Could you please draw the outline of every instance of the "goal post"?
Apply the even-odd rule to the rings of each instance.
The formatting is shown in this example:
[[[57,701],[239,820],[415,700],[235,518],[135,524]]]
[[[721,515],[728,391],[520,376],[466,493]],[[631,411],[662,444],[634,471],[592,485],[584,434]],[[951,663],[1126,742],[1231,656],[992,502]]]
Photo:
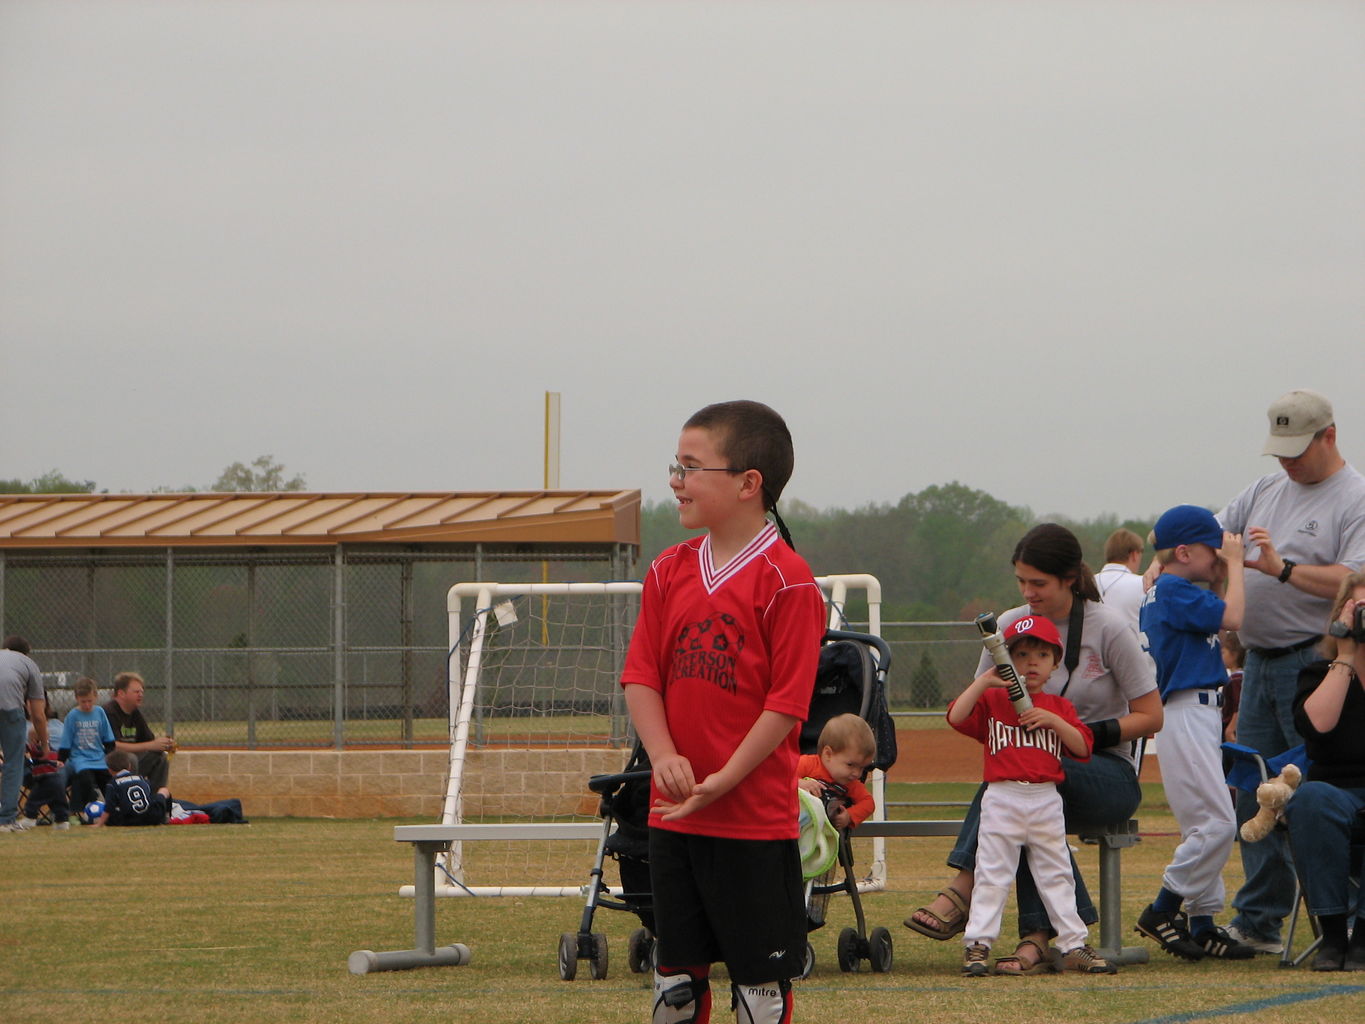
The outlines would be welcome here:
[[[622,770],[633,740],[619,680],[643,584],[635,582],[460,583],[448,590],[449,757],[440,825],[517,824],[520,838],[473,842],[456,839],[436,864],[436,896],[499,895],[581,895],[597,845],[592,839],[546,839],[575,832],[558,826],[599,822],[597,799],[586,787],[590,775]],[[880,583],[870,574],[817,576],[827,601],[830,628],[849,628],[846,613],[851,601],[866,612],[866,632],[880,633]],[[882,888],[885,882],[884,839],[875,838],[869,873],[861,888]],[[869,781],[878,805],[874,817],[884,818],[884,779],[879,771]]]

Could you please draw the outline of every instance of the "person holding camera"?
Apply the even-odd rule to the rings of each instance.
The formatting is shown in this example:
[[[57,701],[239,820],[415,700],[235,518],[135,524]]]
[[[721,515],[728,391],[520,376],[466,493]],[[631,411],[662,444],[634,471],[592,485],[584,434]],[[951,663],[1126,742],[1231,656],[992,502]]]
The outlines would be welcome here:
[[[1321,393],[1298,388],[1281,396],[1268,408],[1269,432],[1262,454],[1276,457],[1281,469],[1254,482],[1216,515],[1223,529],[1244,536],[1246,608],[1239,634],[1247,651],[1237,726],[1237,741],[1270,758],[1302,743],[1292,712],[1300,671],[1314,660],[1326,617],[1342,578],[1365,567],[1365,478],[1345,461],[1337,447],[1337,431],[1332,405]],[[1240,844],[1245,881],[1232,902],[1237,911],[1227,930],[1234,939],[1268,955],[1281,952],[1280,926],[1292,907],[1293,875],[1282,836],[1274,834],[1262,842]],[[1255,815],[1258,809],[1252,793],[1238,793],[1238,825]]]
[[[1353,928],[1349,932],[1352,898],[1349,884],[1352,830],[1365,812],[1365,748],[1359,740],[1365,732],[1365,571],[1349,574],[1339,587],[1323,648],[1327,657],[1301,670],[1293,709],[1296,726],[1304,738],[1312,762],[1305,780],[1285,807],[1289,843],[1300,874],[1309,911],[1318,918],[1323,941],[1313,963],[1314,971],[1365,970],[1365,907],[1356,906]]]

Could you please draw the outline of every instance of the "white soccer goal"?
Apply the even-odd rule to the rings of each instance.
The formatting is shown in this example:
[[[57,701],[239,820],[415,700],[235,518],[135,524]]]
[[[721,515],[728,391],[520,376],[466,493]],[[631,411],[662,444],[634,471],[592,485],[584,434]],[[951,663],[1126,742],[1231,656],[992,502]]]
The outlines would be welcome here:
[[[545,833],[565,834],[565,823],[580,823],[586,836],[601,825],[596,798],[586,787],[589,775],[621,771],[630,753],[632,738],[619,678],[638,607],[640,582],[503,584],[479,582],[454,585],[447,594],[450,640],[450,754],[441,825],[517,823],[522,839],[454,843],[436,867],[436,895],[581,895],[597,847],[594,838],[546,840]],[[880,584],[873,576],[862,574],[818,577],[830,608],[830,628],[849,628],[843,613],[852,595],[866,609],[866,631],[880,634]],[[885,883],[884,840],[875,838],[868,877],[859,887],[880,889]],[[871,781],[881,819],[885,783],[878,771]]]

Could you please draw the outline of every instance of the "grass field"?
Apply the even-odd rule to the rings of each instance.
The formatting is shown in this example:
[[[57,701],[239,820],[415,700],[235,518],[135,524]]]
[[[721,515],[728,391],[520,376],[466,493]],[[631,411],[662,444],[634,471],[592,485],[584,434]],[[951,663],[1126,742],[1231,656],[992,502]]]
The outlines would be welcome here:
[[[23,836],[0,836],[0,1019],[89,1022],[131,1019],[236,1022],[566,1022],[641,1022],[647,1020],[647,983],[625,967],[626,938],[637,922],[629,914],[598,912],[597,928],[609,936],[612,964],[606,979],[559,981],[554,956],[559,933],[577,928],[578,900],[443,900],[438,903],[437,943],[464,942],[474,951],[471,965],[362,976],[348,974],[346,958],[353,949],[408,949],[413,943],[412,903],[395,894],[412,877],[412,854],[391,838],[394,822],[273,819],[242,826],[209,826],[147,830],[76,829],[65,835],[43,828]],[[896,959],[890,974],[840,974],[833,951],[839,929],[853,922],[847,900],[834,899],[830,925],[813,936],[818,961],[815,975],[798,985],[798,1021],[931,1021],[935,1024],[1195,1022],[1345,1023],[1365,1020],[1365,975],[1282,970],[1271,957],[1243,964],[1174,962],[1153,949],[1152,962],[1103,979],[1056,976],[967,980],[959,977],[960,946],[930,942],[900,927],[901,919],[946,879],[942,863],[950,841],[926,838],[889,843],[891,890],[864,899],[870,924],[892,929]],[[1123,857],[1127,925],[1159,885],[1160,871],[1174,844],[1174,826],[1153,789],[1141,819],[1146,839]],[[1083,849],[1080,862],[1095,885],[1094,850]],[[911,799],[944,799],[957,791],[936,788]],[[1239,880],[1235,861],[1226,871],[1230,891]]]

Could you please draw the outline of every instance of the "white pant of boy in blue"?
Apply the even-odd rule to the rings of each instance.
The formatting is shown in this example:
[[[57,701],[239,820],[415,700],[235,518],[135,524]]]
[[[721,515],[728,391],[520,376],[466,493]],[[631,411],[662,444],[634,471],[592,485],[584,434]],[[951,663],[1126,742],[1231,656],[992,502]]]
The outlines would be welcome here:
[[[1159,735],[1159,757],[1165,794],[1181,831],[1181,840],[1163,874],[1162,885],[1168,891],[1182,895],[1188,915],[1214,917],[1224,909],[1226,893],[1221,873],[1230,856],[1236,833],[1235,814],[1224,777],[1221,747],[1222,723],[1218,691],[1189,689],[1173,692],[1165,702],[1164,724]]]

